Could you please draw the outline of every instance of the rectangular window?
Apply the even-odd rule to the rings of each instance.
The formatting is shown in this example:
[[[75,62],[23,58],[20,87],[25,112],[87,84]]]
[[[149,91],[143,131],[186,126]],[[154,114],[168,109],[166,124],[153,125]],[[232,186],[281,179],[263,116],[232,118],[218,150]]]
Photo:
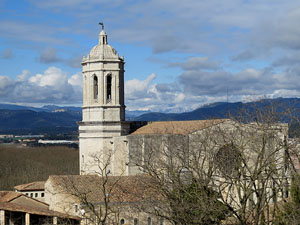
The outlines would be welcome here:
[[[41,193],[41,197],[44,197],[44,193]]]
[[[35,193],[35,197],[38,197],[38,193]]]

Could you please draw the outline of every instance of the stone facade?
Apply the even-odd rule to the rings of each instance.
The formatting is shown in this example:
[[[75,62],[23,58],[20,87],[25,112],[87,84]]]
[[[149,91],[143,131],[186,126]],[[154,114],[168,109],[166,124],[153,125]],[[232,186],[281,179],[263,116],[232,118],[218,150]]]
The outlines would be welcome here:
[[[112,46],[108,45],[106,32],[102,30],[99,35],[99,43],[93,48],[88,56],[83,58],[82,63],[83,85],[83,105],[82,109],[83,115],[83,120],[79,124],[80,171],[80,174],[88,174],[99,173],[99,161],[104,162],[108,161],[112,150],[112,138],[116,136],[127,135],[129,126],[125,121],[124,88],[124,59],[120,57]]]

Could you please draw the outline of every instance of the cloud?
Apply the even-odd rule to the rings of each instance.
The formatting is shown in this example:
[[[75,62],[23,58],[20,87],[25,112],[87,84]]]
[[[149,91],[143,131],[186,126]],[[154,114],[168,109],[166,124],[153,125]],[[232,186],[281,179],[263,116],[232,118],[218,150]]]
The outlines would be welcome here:
[[[153,72],[152,74],[148,76],[146,80],[142,81],[137,79],[129,80],[125,83],[125,91],[127,99],[131,100],[135,100],[143,98],[148,98],[151,94],[151,92],[149,88],[150,87],[150,83],[156,78],[156,76]]]
[[[82,74],[79,72],[73,75],[68,79],[68,83],[74,87],[76,87],[77,86],[82,88]]]
[[[10,59],[14,57],[14,55],[12,49],[5,49],[2,53],[2,58],[5,59]]]
[[[17,76],[16,81],[20,81],[21,82],[26,81],[29,75],[30,75],[30,71],[26,70],[23,70],[22,73]]]
[[[58,51],[55,49],[50,47],[46,47],[41,51],[39,56],[38,61],[45,64],[51,64],[56,63],[58,62],[71,67],[74,68],[81,68],[81,66],[82,56],[73,56],[70,58],[64,58],[58,57]]]
[[[207,57],[189,57],[186,62],[182,62],[170,63],[169,66],[172,67],[176,67],[176,66],[180,67],[184,70],[215,70],[220,69],[220,64],[221,63],[212,61]]]
[[[53,63],[57,62],[62,61],[57,55],[57,53],[56,49],[49,47],[47,47],[40,53],[39,60],[42,63]]]
[[[32,23],[28,23],[25,21],[16,21],[2,20],[4,21],[0,21],[0,32],[2,36],[10,40],[29,41],[29,42],[40,43],[67,45],[71,45],[69,44],[73,41],[63,37],[58,38],[56,35],[58,32],[62,33],[62,30],[57,27],[51,26],[48,24],[43,25],[41,24]]]
[[[0,100],[3,102],[12,102],[16,103],[20,102],[25,103],[41,103],[64,104],[80,104],[82,101],[82,90],[80,81],[79,74],[75,74],[69,77],[67,73],[56,67],[49,67],[44,73],[38,74],[31,76],[29,71],[23,70],[21,74],[14,80],[6,76],[0,76]]]
[[[81,68],[82,56],[75,56],[75,57],[68,59],[65,60],[65,63],[73,68]]]

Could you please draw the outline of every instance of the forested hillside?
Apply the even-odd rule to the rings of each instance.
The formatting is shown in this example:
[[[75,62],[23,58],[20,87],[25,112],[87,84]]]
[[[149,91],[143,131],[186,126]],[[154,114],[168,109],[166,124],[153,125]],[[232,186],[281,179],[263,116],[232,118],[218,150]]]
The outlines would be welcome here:
[[[79,169],[78,150],[73,149],[66,147],[23,147],[19,145],[0,145],[0,190],[12,190],[15,185],[27,183],[34,181],[39,181],[46,180],[49,175],[76,174],[79,174]]]

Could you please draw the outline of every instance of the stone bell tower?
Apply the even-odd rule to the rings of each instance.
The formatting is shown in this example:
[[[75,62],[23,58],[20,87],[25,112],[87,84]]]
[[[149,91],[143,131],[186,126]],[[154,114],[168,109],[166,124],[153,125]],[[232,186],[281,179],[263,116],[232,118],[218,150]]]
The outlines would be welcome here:
[[[102,29],[99,35],[98,45],[94,46],[87,57],[83,57],[82,64],[83,86],[83,102],[82,113],[83,117],[82,122],[79,122],[79,136],[80,174],[84,174],[101,173],[100,167],[108,165],[107,172],[112,173],[110,169],[112,161],[113,137],[124,135],[128,134],[128,126],[125,122],[124,87],[124,58],[120,57],[114,48],[108,44],[107,36],[102,23]]]

